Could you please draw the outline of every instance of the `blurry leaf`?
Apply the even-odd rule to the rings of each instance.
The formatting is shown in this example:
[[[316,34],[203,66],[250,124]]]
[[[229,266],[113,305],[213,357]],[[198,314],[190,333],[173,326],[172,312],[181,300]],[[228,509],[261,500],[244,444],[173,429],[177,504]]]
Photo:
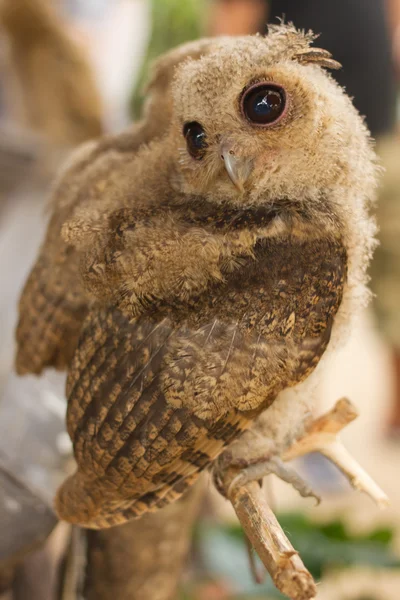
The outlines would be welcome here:
[[[131,103],[132,113],[136,119],[140,116],[143,99],[143,84],[147,78],[149,67],[155,58],[167,51],[182,43],[199,38],[203,34],[207,3],[203,0],[152,0],[151,18],[152,22],[150,41],[132,97]]]
[[[338,519],[324,524],[313,523],[305,514],[291,513],[278,516],[279,522],[293,545],[299,552],[305,564],[316,580],[320,579],[325,571],[331,568],[345,568],[358,565],[389,568],[400,568],[400,559],[389,548],[394,532],[389,528],[380,528],[366,534],[354,534],[348,531],[344,523]],[[208,572],[216,577],[222,577],[233,583],[239,597],[244,594],[252,597],[268,594],[272,597],[283,598],[275,589],[268,576],[265,583],[260,586],[253,582],[250,573],[247,554],[242,531],[239,525],[220,526],[202,526],[198,532],[203,556]]]
[[[206,527],[201,530],[200,535],[203,551],[203,558],[207,571],[212,575],[218,578],[222,578],[230,582],[232,587],[235,591],[234,598],[252,597],[256,596],[265,598],[286,598],[278,592],[267,574],[264,583],[260,585],[256,584],[253,580],[250,572],[247,552],[244,541],[242,531],[238,536],[238,528],[229,528],[229,532],[225,531],[223,527]],[[263,568],[260,562],[259,569]]]
[[[370,535],[364,539],[370,539],[368,540],[380,542],[384,544],[389,544],[392,542],[394,535],[394,531],[388,528],[382,528],[376,530],[369,534]]]
[[[319,525],[319,530],[325,534],[328,538],[332,539],[352,541],[352,540],[363,541],[375,541],[387,545],[391,543],[393,538],[394,532],[389,528],[378,528],[366,534],[349,534],[346,529],[344,523],[338,520],[336,520],[326,524]],[[310,523],[313,528],[315,524]]]
[[[349,538],[345,527],[343,522],[337,520],[329,523],[325,525],[320,525],[320,529],[324,534],[327,537],[331,539],[342,540],[348,540]]]

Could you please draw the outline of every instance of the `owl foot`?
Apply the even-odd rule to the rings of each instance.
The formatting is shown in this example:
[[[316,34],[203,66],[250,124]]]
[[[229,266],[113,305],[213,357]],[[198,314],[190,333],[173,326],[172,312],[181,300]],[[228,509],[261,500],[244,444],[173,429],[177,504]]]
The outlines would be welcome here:
[[[238,474],[231,482],[228,491],[228,496],[230,496],[233,487],[241,487],[252,481],[257,481],[268,475],[273,474],[294,487],[302,497],[314,497],[319,505],[321,500],[293,468],[287,465],[277,456],[272,456],[268,460],[262,459],[258,461],[253,461]]]

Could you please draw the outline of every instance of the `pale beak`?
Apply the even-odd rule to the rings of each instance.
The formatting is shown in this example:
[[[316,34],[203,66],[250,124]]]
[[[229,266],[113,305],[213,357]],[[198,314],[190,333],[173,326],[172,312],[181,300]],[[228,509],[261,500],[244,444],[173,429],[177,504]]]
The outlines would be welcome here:
[[[226,170],[231,180],[238,189],[243,193],[245,184],[249,177],[253,169],[253,161],[248,158],[236,156],[234,151],[232,149],[232,145],[228,142],[222,142],[220,149],[221,158],[224,160]]]

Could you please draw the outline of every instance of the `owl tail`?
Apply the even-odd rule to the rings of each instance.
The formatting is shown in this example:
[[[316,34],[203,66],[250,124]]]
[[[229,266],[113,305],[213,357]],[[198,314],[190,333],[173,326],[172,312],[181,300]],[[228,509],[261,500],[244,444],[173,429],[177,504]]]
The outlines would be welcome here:
[[[146,513],[156,511],[180,498],[184,492],[195,483],[201,472],[197,470],[187,476],[180,479],[176,486],[164,485],[148,493],[128,498],[120,496],[115,487],[108,487],[104,480],[92,477],[79,471],[67,479],[58,490],[55,501],[55,511],[60,519],[79,526],[91,529],[103,529],[122,524],[133,519],[139,518]]]
[[[55,500],[55,510],[57,515],[60,519],[79,526],[92,529],[98,529],[110,527],[109,519],[104,517],[116,511],[112,507],[112,500],[104,489],[99,480],[88,476],[78,470],[75,474],[67,478],[58,490]]]

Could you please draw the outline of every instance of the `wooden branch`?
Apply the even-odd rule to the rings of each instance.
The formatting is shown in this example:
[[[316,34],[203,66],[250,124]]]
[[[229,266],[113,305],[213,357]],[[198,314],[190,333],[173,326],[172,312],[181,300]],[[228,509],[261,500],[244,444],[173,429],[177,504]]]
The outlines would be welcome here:
[[[359,415],[352,403],[347,398],[342,398],[335,405],[333,409],[309,424],[304,435],[282,454],[282,458],[287,461],[311,452],[318,452],[324,455],[336,465],[347,478],[352,486],[356,489],[364,492],[372,498],[380,508],[385,508],[389,502],[388,497],[345,448],[338,437],[339,432]]]
[[[310,419],[306,424],[305,433],[290,446],[284,453],[282,457],[285,460],[292,460],[292,459],[314,451],[316,446],[322,445],[323,441],[328,439],[336,439],[336,435],[351,422],[355,420],[358,416],[358,411],[350,401],[346,398],[340,398],[331,410],[314,420]],[[318,443],[317,440],[323,440],[321,441]]]
[[[300,557],[287,538],[266,501],[265,494],[257,482],[251,482],[242,487],[232,487],[229,497],[245,533],[268,571],[277,589],[293,600],[309,600],[315,597],[317,592],[313,578],[304,565]],[[226,480],[225,485],[230,483]]]

